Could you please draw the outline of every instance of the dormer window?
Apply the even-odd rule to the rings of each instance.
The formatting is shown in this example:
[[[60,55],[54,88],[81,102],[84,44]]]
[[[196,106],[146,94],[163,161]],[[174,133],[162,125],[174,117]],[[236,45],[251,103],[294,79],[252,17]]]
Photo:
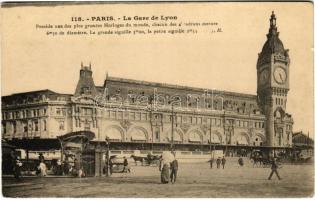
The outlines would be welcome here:
[[[279,110],[277,111],[276,112],[276,118],[281,118],[281,114]]]

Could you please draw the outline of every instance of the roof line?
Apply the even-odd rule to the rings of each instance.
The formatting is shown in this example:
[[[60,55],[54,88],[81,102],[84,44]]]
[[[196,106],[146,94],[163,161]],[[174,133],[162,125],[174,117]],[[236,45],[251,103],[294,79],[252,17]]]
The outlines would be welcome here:
[[[74,94],[70,94],[58,93],[52,90],[48,89],[42,89],[40,90],[36,90],[32,91],[22,92],[13,93],[9,95],[1,96],[3,97],[7,97],[21,95],[25,95],[33,93],[49,92],[50,92],[57,95],[68,95],[70,96]]]
[[[247,94],[235,92],[226,91],[220,90],[216,90],[204,88],[192,87],[179,85],[163,83],[153,82],[146,81],[142,81],[131,79],[122,78],[110,76],[109,75],[105,81],[104,86],[106,86],[106,81],[114,81],[127,83],[131,83],[141,85],[155,86],[162,87],[170,88],[175,89],[189,90],[208,91],[221,92],[226,94],[235,95],[251,98],[255,97],[258,95],[251,94]]]

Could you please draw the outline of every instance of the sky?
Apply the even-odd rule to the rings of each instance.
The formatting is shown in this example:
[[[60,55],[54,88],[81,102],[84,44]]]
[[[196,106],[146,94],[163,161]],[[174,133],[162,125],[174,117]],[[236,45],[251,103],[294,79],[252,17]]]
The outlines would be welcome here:
[[[285,48],[289,50],[291,62],[290,67],[290,90],[288,94],[287,112],[293,115],[294,121],[293,131],[303,131],[313,137],[313,91],[313,5],[307,2],[301,3],[294,2],[278,3],[274,2],[264,3],[237,3],[180,3],[87,5],[24,7],[4,8],[2,14],[1,65],[1,89],[2,95],[44,89],[50,89],[57,92],[73,94],[79,77],[79,72],[82,62],[86,65],[91,64],[93,72],[94,81],[96,85],[103,85],[107,73],[111,76],[141,80],[229,91],[251,94],[256,94],[257,83],[256,65],[258,56],[266,39],[266,35],[269,28],[269,19],[272,11],[276,13],[278,30]],[[111,36],[107,35],[91,36],[47,36],[42,29],[36,29],[36,24],[67,24],[74,25],[87,23],[71,21],[71,17],[91,18],[97,16],[114,16],[115,18],[125,16],[177,16],[177,22],[217,22],[223,32],[210,34],[202,29],[196,34],[184,34],[141,36]]]

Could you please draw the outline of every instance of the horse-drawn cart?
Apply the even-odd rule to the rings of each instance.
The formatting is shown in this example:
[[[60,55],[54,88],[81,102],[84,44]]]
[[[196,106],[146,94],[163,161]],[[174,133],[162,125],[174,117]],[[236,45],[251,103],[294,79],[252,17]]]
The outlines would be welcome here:
[[[109,166],[110,172],[110,174],[115,173],[130,173],[131,171],[129,166],[127,165],[126,167],[124,164],[124,158],[118,157],[115,154],[114,156],[110,156]],[[103,173],[106,174],[107,172],[108,167],[106,162],[104,169],[103,167]]]
[[[253,167],[270,167],[271,163],[271,159],[270,161],[268,154],[264,152],[259,150],[254,150],[256,151],[251,152],[250,159],[253,163]]]
[[[160,158],[160,156],[159,155],[155,155],[149,154],[145,157],[146,156],[141,156],[131,155],[131,158],[133,158],[135,162],[135,165],[137,165],[137,162],[140,162],[142,166],[150,166],[152,165],[159,166]]]

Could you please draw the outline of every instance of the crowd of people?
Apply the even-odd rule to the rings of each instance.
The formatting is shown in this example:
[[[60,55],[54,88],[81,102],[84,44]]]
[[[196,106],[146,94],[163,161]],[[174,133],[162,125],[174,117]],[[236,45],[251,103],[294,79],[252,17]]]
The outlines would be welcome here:
[[[47,164],[43,155],[39,153],[38,159],[35,163],[36,167],[35,168],[28,166],[30,165],[24,166],[19,156],[15,156],[14,162],[13,165],[13,170],[14,176],[17,180],[21,180],[22,174],[22,168],[27,168],[25,169],[31,170],[33,169],[36,176],[43,177],[47,176],[47,173],[50,168],[54,176],[55,175],[70,175],[74,176],[81,177],[85,176],[85,174],[81,164],[79,160],[78,159],[74,159],[74,163],[70,163],[67,158],[63,163],[60,159],[59,159],[50,163],[47,163],[52,167],[47,167]]]
[[[160,162],[159,169],[161,173],[161,183],[166,184],[170,182],[175,183],[177,178],[178,166],[178,162],[173,152],[163,152],[160,158]],[[54,171],[55,175],[71,175],[79,177],[85,176],[81,163],[78,159],[74,159],[74,166],[70,165],[66,158],[65,162],[61,162],[61,160],[57,160],[56,164],[54,166]],[[47,174],[47,169],[44,158],[41,154],[39,157],[39,163],[37,167],[36,175],[44,178]],[[216,159],[212,157],[209,161],[211,170],[215,162],[216,168],[220,170],[221,166],[224,170],[227,161],[224,156]],[[21,171],[23,164],[17,156],[14,162],[14,176],[17,180],[21,180]],[[281,180],[278,170],[279,166],[276,159],[272,158],[270,162],[271,166],[271,172],[267,180],[270,180],[275,173],[279,180]],[[122,173],[130,173],[130,169],[127,158],[123,156],[123,166]],[[110,176],[113,172],[113,163],[111,158],[108,163],[104,168],[106,167],[109,171]],[[243,168],[244,162],[242,157],[239,157],[238,161],[238,165]]]
[[[217,169],[221,169],[220,168],[222,164],[222,169],[223,169],[225,168],[226,160],[224,156],[222,158],[220,157],[219,156],[216,160]],[[209,161],[210,165],[210,168],[213,168],[213,164],[215,159],[212,157]]]
[[[275,157],[274,157],[272,158],[271,159],[271,163],[270,161],[271,167],[271,172],[268,178],[268,180],[272,180],[271,179],[274,173],[280,181],[281,179],[278,171],[279,165]],[[218,157],[216,160],[217,169],[220,169],[220,165],[222,165],[222,169],[224,169],[225,168],[226,160],[224,156],[223,156],[221,160],[221,157]],[[245,166],[244,165],[244,161],[242,157],[239,157],[238,161],[238,165],[241,167]],[[213,168],[213,164],[215,159],[212,157],[209,161],[211,170]]]

